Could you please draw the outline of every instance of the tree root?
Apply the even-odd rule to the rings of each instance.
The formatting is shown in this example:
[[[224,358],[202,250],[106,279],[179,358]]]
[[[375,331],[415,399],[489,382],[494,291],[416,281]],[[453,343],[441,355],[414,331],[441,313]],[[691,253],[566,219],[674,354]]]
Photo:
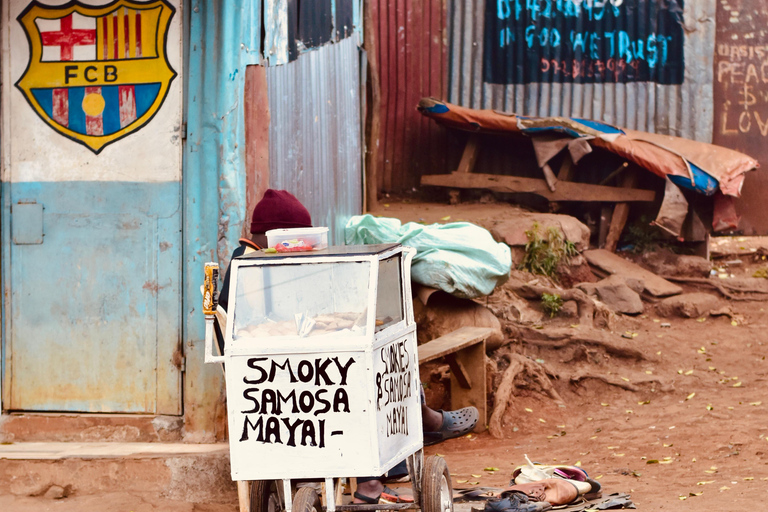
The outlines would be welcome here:
[[[535,329],[523,326],[512,325],[510,336],[519,339],[525,343],[542,347],[559,349],[568,346],[578,345],[600,347],[609,355],[641,361],[646,359],[641,351],[619,341],[612,340],[602,331],[586,328],[553,328]]]
[[[516,377],[523,373],[528,373],[548,396],[560,404],[565,403],[555,389],[550,380],[540,365],[520,354],[514,353],[509,353],[502,356],[510,362],[503,375],[494,397],[494,404],[489,423],[489,431],[493,437],[499,439],[503,438],[502,420],[509,403],[513,400],[516,387],[514,382]]]
[[[628,382],[611,378],[608,376],[600,374],[595,374],[588,372],[580,372],[570,376],[570,382],[576,384],[582,380],[590,378],[599,380],[607,384],[611,385],[630,391],[639,391],[639,388]]]
[[[578,303],[579,322],[586,325],[592,325],[594,317],[595,307],[594,301],[582,291],[578,289],[570,289],[564,290],[551,287],[525,283],[510,283],[510,286],[517,295],[530,300],[540,300],[543,294],[558,295],[564,301],[573,300]]]
[[[615,386],[626,390],[635,392],[640,390],[636,384],[657,383],[660,391],[665,392],[674,391],[674,386],[666,384],[657,378],[643,379],[639,381],[629,382],[616,378],[602,374],[597,374],[587,371],[582,370],[573,374],[569,379],[571,383],[575,384],[587,379],[594,379],[599,380],[607,384]]]
[[[729,286],[728,283],[715,281],[705,278],[688,278],[669,276],[661,276],[665,279],[670,281],[706,285],[713,287],[729,300],[738,301],[764,301],[768,291],[751,288],[742,288],[734,286]],[[740,295],[736,295],[731,292],[759,294],[759,297],[753,297]]]

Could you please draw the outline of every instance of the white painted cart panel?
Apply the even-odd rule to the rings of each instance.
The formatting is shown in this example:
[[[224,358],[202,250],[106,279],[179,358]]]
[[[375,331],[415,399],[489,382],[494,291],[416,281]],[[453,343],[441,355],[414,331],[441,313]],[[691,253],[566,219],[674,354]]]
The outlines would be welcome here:
[[[259,253],[233,261],[226,339],[224,357],[226,372],[232,475],[233,480],[260,480],[380,475],[422,447],[421,412],[416,334],[411,301],[410,262],[415,250],[392,244],[375,246],[331,247],[323,251],[286,256]]]

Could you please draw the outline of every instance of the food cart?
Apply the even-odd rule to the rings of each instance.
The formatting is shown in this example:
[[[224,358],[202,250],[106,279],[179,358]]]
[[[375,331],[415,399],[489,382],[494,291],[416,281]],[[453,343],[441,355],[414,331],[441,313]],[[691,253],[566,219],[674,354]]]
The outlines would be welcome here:
[[[223,356],[213,356],[210,327],[206,339],[206,362],[225,362],[225,370],[232,479],[238,481],[254,481],[251,492],[251,509],[261,512],[285,510],[309,511],[321,508],[317,486],[302,486],[298,481],[316,480],[323,483],[325,510],[369,510],[376,505],[341,504],[337,492],[340,478],[381,475],[406,458],[416,503],[383,506],[387,508],[418,508],[431,512],[450,512],[453,508],[450,476],[442,457],[423,458],[420,386],[415,325],[411,300],[410,263],[416,250],[396,244],[333,247],[298,253],[272,253],[256,251],[232,261],[228,312],[223,333],[225,342]]]

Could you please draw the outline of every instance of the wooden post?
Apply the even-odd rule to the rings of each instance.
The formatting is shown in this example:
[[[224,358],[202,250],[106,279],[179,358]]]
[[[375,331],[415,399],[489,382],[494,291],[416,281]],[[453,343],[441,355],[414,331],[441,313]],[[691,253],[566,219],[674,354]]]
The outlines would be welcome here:
[[[478,150],[479,138],[477,134],[471,134],[468,139],[460,162],[456,172],[459,173],[465,174],[473,172],[477,156]],[[451,189],[449,192],[449,200],[452,205],[460,203],[460,189]]]
[[[250,497],[251,481],[237,481],[237,487],[239,506],[239,512],[251,512],[250,501]]]
[[[249,65],[246,69],[246,74],[244,95],[245,129],[245,162],[246,184],[246,202],[244,220],[241,230],[241,237],[250,237],[250,227],[253,208],[263,194],[269,187],[269,134],[270,114],[267,90],[266,71],[265,66]]]
[[[376,42],[377,32],[377,20],[375,20],[371,11],[371,2],[363,2],[364,10],[364,46],[367,53],[368,63],[367,89],[370,93],[365,124],[365,173],[365,187],[363,211],[370,211],[378,206],[378,183],[381,128],[380,124],[381,90]]]
[[[606,238],[605,249],[611,252],[615,252],[618,241],[627,221],[629,210],[629,203],[624,202],[617,203],[614,209],[608,234]],[[632,168],[626,170],[621,178],[620,188],[633,188],[637,182],[637,176],[636,169]]]

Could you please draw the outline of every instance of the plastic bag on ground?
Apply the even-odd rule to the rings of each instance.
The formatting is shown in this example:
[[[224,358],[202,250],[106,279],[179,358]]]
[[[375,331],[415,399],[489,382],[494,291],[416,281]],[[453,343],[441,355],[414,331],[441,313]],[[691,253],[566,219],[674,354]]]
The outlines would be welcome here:
[[[396,218],[379,218],[367,215],[351,217],[345,228],[345,238],[348,245],[388,243],[398,243],[418,249],[412,264],[412,279],[425,286],[436,288],[461,298],[474,298],[491,294],[496,286],[507,280],[511,266],[511,250],[506,244],[496,242],[486,229],[467,222],[425,225],[413,222],[403,224]]]

